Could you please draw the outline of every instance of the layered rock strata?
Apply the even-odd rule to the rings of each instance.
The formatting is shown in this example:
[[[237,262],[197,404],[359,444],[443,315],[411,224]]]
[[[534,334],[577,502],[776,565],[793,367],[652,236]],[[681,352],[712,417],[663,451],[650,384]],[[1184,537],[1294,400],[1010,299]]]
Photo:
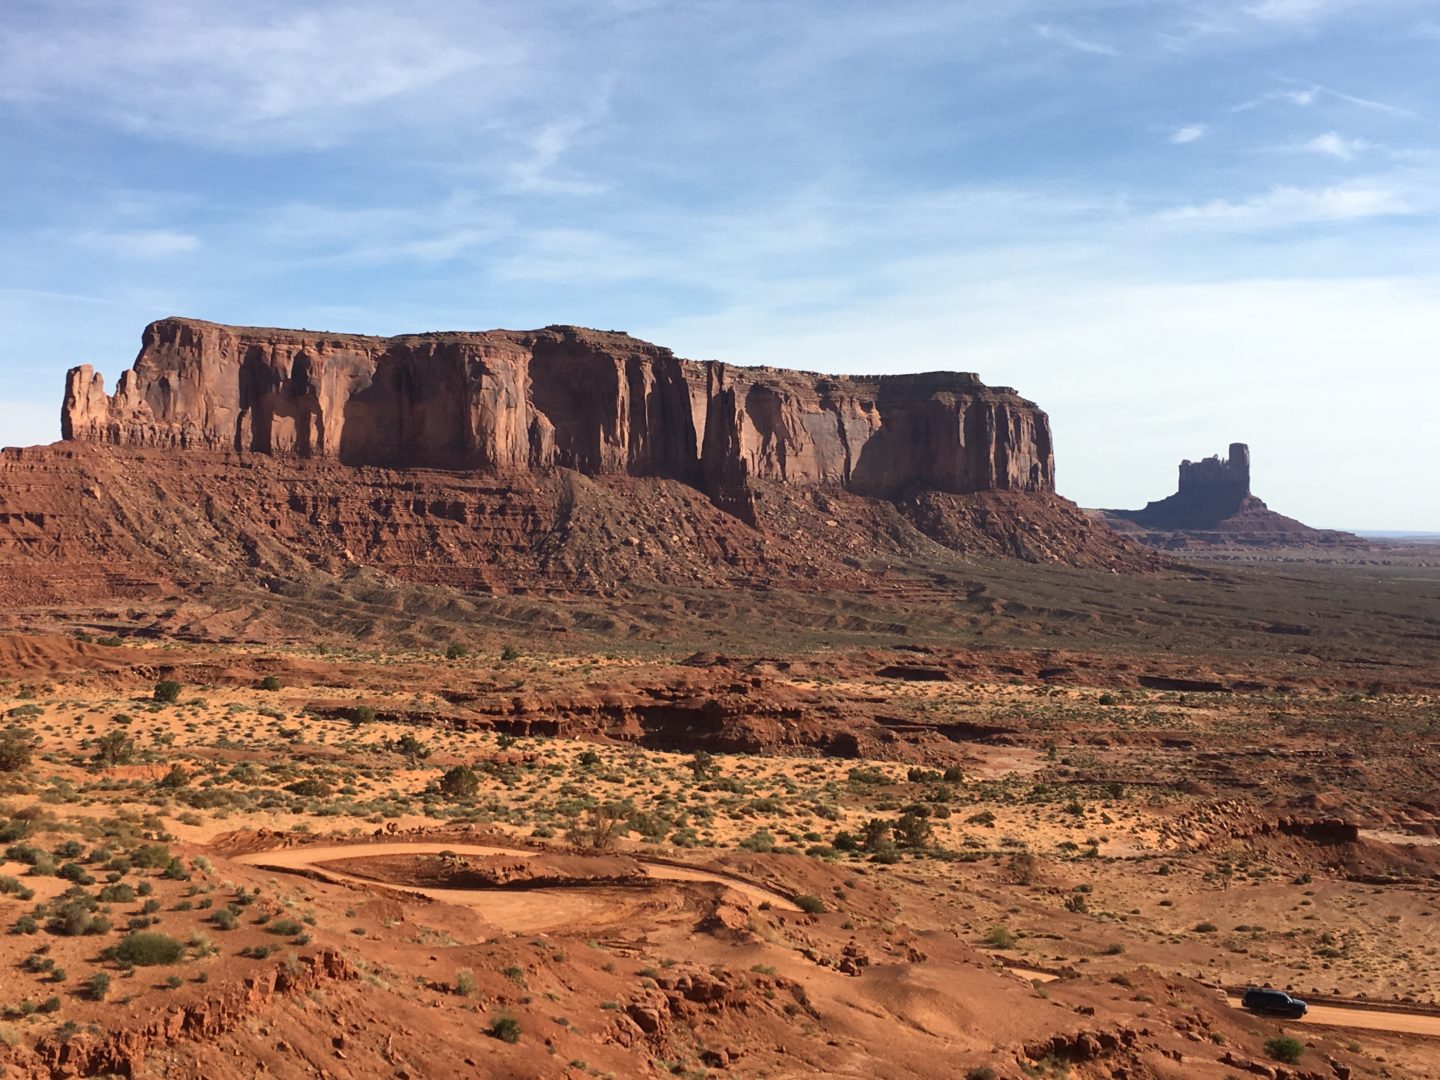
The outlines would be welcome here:
[[[480,471],[511,475],[568,467],[588,476],[621,475],[674,479],[702,490],[719,508],[755,525],[756,481],[836,488],[889,498],[911,490],[1049,492],[1055,487],[1051,437],[1046,413],[1008,388],[985,387],[974,374],[951,372],[869,377],[836,376],[682,360],[666,349],[624,335],[562,326],[524,332],[436,333],[389,338],[235,327],[171,317],[149,325],[134,365],[122,375],[112,396],[88,364],[69,371],[62,415],[63,438],[122,447],[229,452],[333,460],[345,465]]]

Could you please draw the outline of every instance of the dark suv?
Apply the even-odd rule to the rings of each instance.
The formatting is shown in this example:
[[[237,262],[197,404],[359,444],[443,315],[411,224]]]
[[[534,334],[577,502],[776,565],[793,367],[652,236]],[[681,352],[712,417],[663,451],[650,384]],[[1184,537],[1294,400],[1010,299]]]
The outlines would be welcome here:
[[[1246,990],[1241,1001],[1243,1007],[1253,1012],[1281,1016],[1294,1019],[1302,1018],[1308,1010],[1307,1003],[1282,991],[1252,987]]]

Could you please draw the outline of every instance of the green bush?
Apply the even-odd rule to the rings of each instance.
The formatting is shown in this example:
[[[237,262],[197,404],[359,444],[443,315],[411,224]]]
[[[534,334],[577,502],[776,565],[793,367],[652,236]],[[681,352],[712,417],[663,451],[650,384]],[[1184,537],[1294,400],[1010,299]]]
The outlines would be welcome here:
[[[818,914],[825,913],[827,909],[823,899],[816,895],[810,894],[805,894],[795,898],[796,905],[803,912],[811,914]]]
[[[109,974],[104,972],[100,972],[91,976],[85,983],[86,992],[90,999],[96,1001],[103,1001],[108,993],[112,979]]]
[[[413,764],[429,757],[431,752],[429,747],[412,733],[406,732],[397,739],[392,745],[393,751],[406,758]]]
[[[63,936],[78,936],[105,932],[109,927],[108,920],[94,914],[98,901],[82,892],[72,891],[61,897],[61,901],[53,910],[46,927],[50,932]]]
[[[479,777],[474,770],[464,765],[456,765],[445,772],[439,782],[439,791],[449,799],[471,798],[477,793],[480,785]]]
[[[282,684],[277,676],[272,674],[264,677],[259,683],[258,688],[265,691],[277,691],[282,688]]]
[[[1007,926],[997,925],[989,929],[984,938],[985,944],[997,949],[1010,949],[1014,947],[1017,939],[1014,934]]]
[[[458,642],[450,642],[445,651],[445,658],[452,661],[464,658],[469,654],[468,649],[462,644]]]
[[[31,762],[35,745],[35,736],[27,729],[19,727],[8,727],[0,736],[0,772],[13,772],[27,767]]]
[[[293,936],[302,933],[304,929],[303,924],[297,920],[291,919],[277,919],[267,925],[266,930],[271,933],[281,936]]]
[[[489,1032],[491,1036],[509,1044],[518,1043],[521,1035],[521,1029],[517,1020],[508,1016],[502,1016],[495,1019],[490,1025]]]
[[[163,703],[173,703],[178,700],[182,687],[178,681],[171,679],[165,679],[156,683],[153,696],[155,701]]]
[[[134,740],[122,730],[116,729],[108,732],[96,740],[94,758],[99,763],[107,765],[116,765],[128,763],[135,752]]]
[[[1304,1050],[1304,1044],[1299,1040],[1291,1036],[1282,1036],[1271,1037],[1264,1044],[1265,1053],[1273,1059],[1289,1064],[1294,1064],[1298,1062]]]
[[[116,960],[138,966],[152,966],[173,964],[180,960],[184,952],[183,943],[162,933],[143,931],[129,934],[115,949]]]

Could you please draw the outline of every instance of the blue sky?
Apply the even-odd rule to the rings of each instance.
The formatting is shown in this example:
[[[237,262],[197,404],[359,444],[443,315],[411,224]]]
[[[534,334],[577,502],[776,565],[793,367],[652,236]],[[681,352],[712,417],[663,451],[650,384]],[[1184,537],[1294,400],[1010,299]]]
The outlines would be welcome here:
[[[1440,1],[1420,0],[998,0],[940,3],[763,0],[335,3],[85,0],[8,0],[0,20],[0,326],[0,445],[54,439],[64,369],[90,361],[112,381],[133,357],[144,323],[165,315],[375,333],[571,323],[627,330],[688,356],[856,373],[961,368],[1036,399],[1053,418],[1060,492],[1086,505],[1135,507],[1173,491],[1177,461],[1251,443],[1257,492],[1277,509],[1321,526],[1440,530],[1440,486],[1434,475],[1440,354]]]

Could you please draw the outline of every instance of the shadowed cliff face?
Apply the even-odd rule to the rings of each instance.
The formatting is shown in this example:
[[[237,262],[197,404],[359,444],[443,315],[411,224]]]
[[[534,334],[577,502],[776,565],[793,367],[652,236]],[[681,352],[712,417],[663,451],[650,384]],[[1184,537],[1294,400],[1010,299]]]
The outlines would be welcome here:
[[[519,473],[561,467],[587,474],[665,477],[696,486],[729,513],[755,524],[753,480],[839,488],[886,498],[921,487],[955,493],[994,491],[1053,492],[1053,457],[1047,416],[1008,388],[987,388],[973,374],[945,372],[874,377],[830,377],[801,372],[688,361],[624,334],[560,327],[528,332],[442,333],[389,338],[236,327],[172,318],[148,326],[140,353],[111,396],[89,365],[70,370],[61,421],[64,439],[136,448],[198,449],[329,459],[348,465]]]

